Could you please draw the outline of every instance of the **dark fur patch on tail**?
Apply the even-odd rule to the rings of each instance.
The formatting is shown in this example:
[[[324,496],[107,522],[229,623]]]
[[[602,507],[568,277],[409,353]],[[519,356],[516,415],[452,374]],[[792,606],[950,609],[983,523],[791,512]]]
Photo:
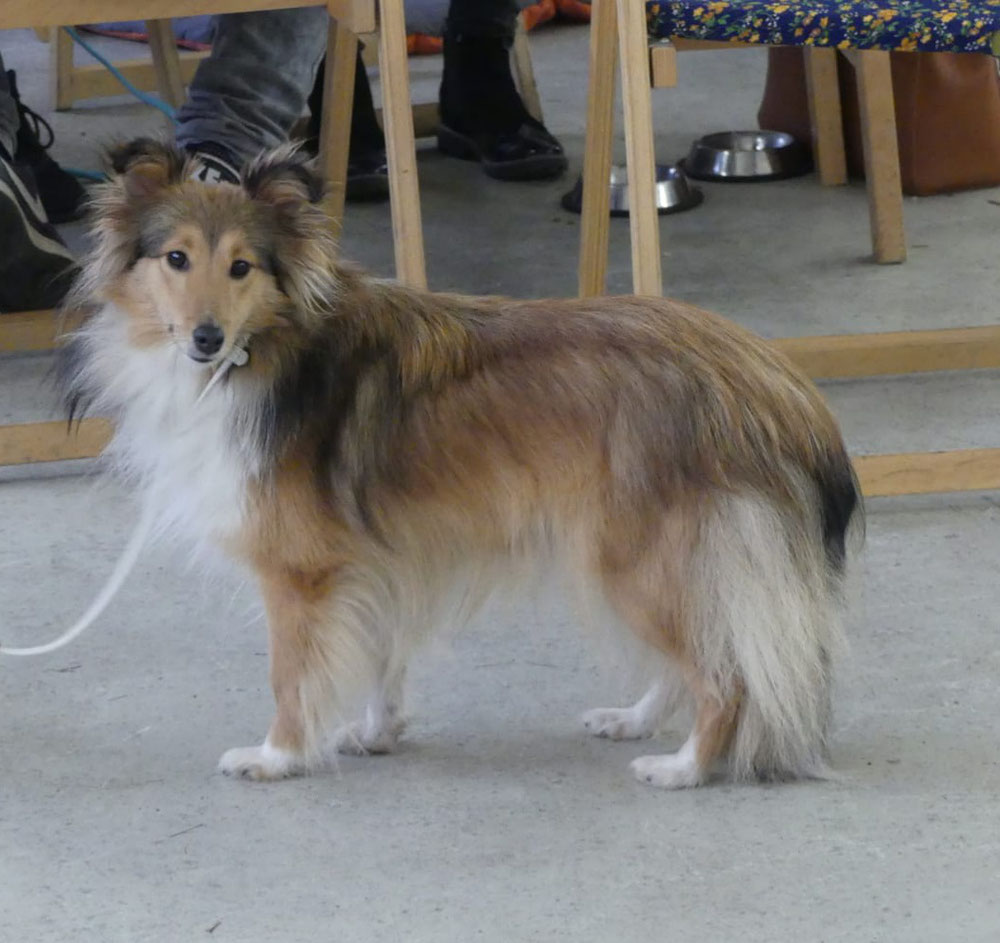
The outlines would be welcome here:
[[[860,492],[855,472],[847,455],[842,451],[831,456],[822,468],[817,472],[816,479],[820,492],[823,538],[828,561],[831,567],[838,572],[843,571],[846,555],[846,536],[854,514],[860,510]]]

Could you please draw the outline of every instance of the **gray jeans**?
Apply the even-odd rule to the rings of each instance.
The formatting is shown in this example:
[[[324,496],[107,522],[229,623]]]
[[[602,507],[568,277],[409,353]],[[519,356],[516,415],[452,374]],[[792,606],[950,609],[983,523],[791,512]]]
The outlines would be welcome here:
[[[263,150],[287,141],[294,123],[303,114],[326,43],[328,19],[323,7],[222,15],[218,19],[211,55],[200,64],[189,90],[188,98],[177,115],[176,143],[187,148],[207,141],[225,147],[241,164]]]
[[[218,17],[214,43],[209,57],[200,64],[189,91],[188,99],[179,112],[176,139],[179,146],[190,147],[209,142],[225,147],[240,163],[287,140],[293,125],[303,115],[326,44],[327,14],[323,7],[223,15]],[[513,37],[518,0],[451,0],[448,6],[448,30],[455,35]]]
[[[2,57],[0,57],[0,145],[9,155],[13,156],[16,142],[16,136],[19,120],[14,100],[11,94],[3,64]]]

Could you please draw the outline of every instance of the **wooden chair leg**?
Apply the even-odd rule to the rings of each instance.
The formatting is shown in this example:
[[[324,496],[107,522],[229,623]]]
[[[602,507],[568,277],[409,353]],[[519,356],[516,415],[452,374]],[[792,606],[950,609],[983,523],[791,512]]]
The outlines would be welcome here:
[[[900,263],[906,258],[899,159],[889,53],[877,50],[858,51],[853,58],[856,68],[873,248],[875,260],[880,263]]]
[[[62,27],[54,29],[49,45],[49,75],[52,109],[57,111],[69,109],[74,102],[73,90],[74,42],[67,32]]]
[[[612,162],[617,26],[616,0],[593,0],[590,39],[589,75],[583,170],[583,186],[581,216],[581,236],[578,283],[580,297],[603,295],[605,291],[609,236],[610,189],[609,185]]]
[[[626,149],[628,169],[631,246],[634,292],[641,295],[662,295],[662,286],[659,229],[655,198],[655,157],[653,139],[648,43],[644,5],[630,0],[617,0]]]
[[[379,0],[380,22],[379,57],[387,158],[397,274],[398,281],[412,287],[427,288],[413,122],[409,83],[405,25],[402,0]]]
[[[512,51],[512,62],[515,79],[522,100],[528,113],[538,121],[543,122],[542,108],[534,73],[527,33],[522,18],[518,15]]]
[[[813,148],[820,180],[823,185],[842,185],[847,183],[846,153],[843,134],[842,115],[837,69],[837,49],[805,45],[805,69]]]
[[[320,165],[328,185],[326,208],[331,218],[336,235],[340,235],[343,220],[351,125],[358,42],[357,36],[345,25],[331,18],[329,24],[319,147]]]
[[[146,20],[151,53],[157,80],[158,91],[162,99],[175,108],[180,108],[185,99],[185,92],[179,57],[171,21],[168,19]]]

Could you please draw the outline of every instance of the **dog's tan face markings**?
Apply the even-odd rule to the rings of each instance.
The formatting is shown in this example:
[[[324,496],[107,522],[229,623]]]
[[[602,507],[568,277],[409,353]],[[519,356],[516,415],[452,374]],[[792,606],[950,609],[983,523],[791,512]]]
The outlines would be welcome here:
[[[189,179],[190,161],[184,153],[149,139],[139,139],[109,152],[110,180],[94,190],[92,224],[95,246],[69,304],[112,303],[125,318],[130,342],[140,348],[171,346],[196,360],[218,361],[247,339],[251,358],[266,366],[269,341],[254,345],[255,334],[292,334],[286,328],[316,329],[327,316],[340,289],[335,246],[328,219],[322,208],[323,185],[291,150],[248,165],[242,185],[208,185]]]
[[[183,221],[170,228],[157,246],[148,248],[149,254],[138,259],[124,282],[124,308],[135,315],[132,325],[132,340],[142,347],[167,342],[176,344],[186,355],[199,362],[209,362],[225,356],[244,335],[280,322],[276,311],[282,304],[275,278],[240,226],[224,228],[224,215],[211,221],[222,224],[216,234],[211,227]]]

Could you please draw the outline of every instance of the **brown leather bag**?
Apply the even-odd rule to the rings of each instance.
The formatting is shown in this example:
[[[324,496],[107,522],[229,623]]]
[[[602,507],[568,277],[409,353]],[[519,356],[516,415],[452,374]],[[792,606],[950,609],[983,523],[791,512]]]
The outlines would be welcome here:
[[[903,191],[910,195],[926,195],[1000,184],[1000,76],[993,56],[975,54],[891,52],[891,62]],[[774,47],[769,50],[767,79],[758,117],[759,127],[787,132],[805,142],[811,141],[802,48]],[[863,155],[854,70],[844,56],[837,57],[849,173],[863,177]]]

